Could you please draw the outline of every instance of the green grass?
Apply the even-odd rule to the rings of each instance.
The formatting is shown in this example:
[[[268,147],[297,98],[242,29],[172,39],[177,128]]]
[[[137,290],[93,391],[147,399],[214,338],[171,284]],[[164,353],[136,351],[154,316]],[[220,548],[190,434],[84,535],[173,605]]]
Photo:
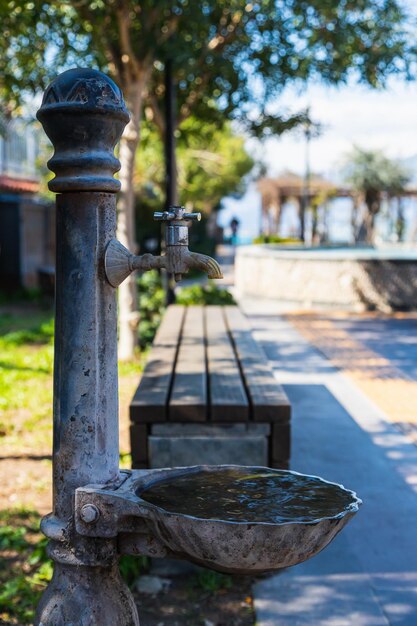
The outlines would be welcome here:
[[[0,511],[0,624],[25,626],[33,623],[35,609],[42,593],[52,576],[53,568],[52,561],[48,558],[46,553],[47,539],[41,535],[39,530],[40,516],[36,511],[21,508]],[[140,575],[148,568],[148,558],[142,557],[122,556],[119,563],[122,576],[128,585],[132,586]]]
[[[24,447],[30,436],[30,447],[46,450],[50,448],[50,428],[52,397],[53,337],[53,322],[51,314],[47,312],[30,312],[12,316],[5,313],[0,316],[0,436],[4,437],[3,446],[14,449]]]
[[[32,624],[34,615],[34,608],[38,602],[41,594],[52,575],[52,565],[46,554],[46,538],[42,537],[39,532],[40,515],[32,510],[18,508],[0,511],[0,623],[21,625]]]
[[[50,450],[51,431],[52,379],[53,355],[53,324],[51,312],[37,311],[29,307],[18,314],[0,314],[0,433],[3,449],[11,453],[26,451]],[[46,555],[46,539],[39,532],[40,515],[36,511],[25,508],[14,508],[0,511],[0,623],[15,624],[30,624],[33,620],[35,607],[41,594],[52,574],[52,565]]]
[[[0,436],[3,455],[49,454],[51,450],[52,428],[52,397],[53,341],[54,326],[51,312],[38,310],[29,302],[15,310],[19,313],[0,313]],[[31,508],[17,507],[0,511],[0,624],[22,626],[33,623],[34,611],[40,596],[52,574],[52,564],[46,554],[47,540],[39,532],[40,514]],[[128,402],[133,392],[131,386],[137,384],[138,376],[143,367],[144,352],[138,361],[120,364],[120,389]],[[44,459],[38,462],[36,476],[28,474],[25,483],[20,482],[15,488],[19,497],[19,487],[27,490],[28,484],[35,498],[40,489],[48,489],[51,461]],[[147,565],[146,559],[123,556],[120,561],[121,572],[128,584],[132,584]],[[121,454],[121,467],[130,467],[130,454]]]

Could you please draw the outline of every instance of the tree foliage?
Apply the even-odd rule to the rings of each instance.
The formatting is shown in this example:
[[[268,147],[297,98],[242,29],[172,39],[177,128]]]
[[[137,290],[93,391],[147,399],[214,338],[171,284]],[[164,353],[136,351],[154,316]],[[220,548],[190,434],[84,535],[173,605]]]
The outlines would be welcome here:
[[[153,72],[153,85],[149,93],[156,120],[163,124],[163,116],[159,113],[164,89],[162,75],[164,58],[175,58],[179,100],[179,123],[191,113],[199,117],[220,116],[238,120],[247,131],[259,136],[272,133],[280,133],[305,120],[302,111],[286,115],[276,108],[277,98],[288,83],[295,80],[322,79],[331,83],[346,82],[351,75],[375,87],[383,85],[389,74],[401,72],[409,77],[416,54],[407,30],[409,23],[405,12],[395,0],[370,0],[330,2],[326,0],[262,0],[254,3],[238,0],[218,0],[198,2],[183,2],[175,36],[165,41]]]
[[[62,69],[75,65],[99,67],[110,74],[121,86],[132,117],[120,144],[120,152],[122,192],[119,197],[118,216],[118,239],[129,248],[134,249],[134,170],[144,105],[151,111],[155,122],[163,133],[163,72],[166,59],[173,59],[178,87],[179,125],[191,116],[210,121],[236,120],[248,132],[258,136],[282,132],[300,122],[303,116],[298,111],[285,113],[277,108],[277,98],[289,82],[321,79],[335,83],[347,80],[351,74],[375,86],[383,84],[388,74],[396,73],[411,74],[416,51],[408,32],[409,20],[399,0],[197,0],[173,0],[163,3],[152,0],[3,0],[0,4],[0,98],[12,112],[28,91],[37,92]],[[135,287],[133,279],[128,279],[119,287],[119,354],[125,359],[133,355],[135,331]]]
[[[179,195],[181,204],[209,213],[212,209],[218,206],[222,198],[233,193],[244,192],[244,178],[253,167],[253,161],[244,148],[244,137],[234,134],[228,122],[219,128],[215,122],[206,122],[192,116],[184,121],[177,133],[177,160]],[[146,123],[142,129],[142,144],[137,156],[136,173],[135,180],[137,189],[143,194],[152,195],[162,204],[164,191],[164,179],[165,173],[162,160],[163,144],[153,124]]]
[[[74,11],[69,4],[39,0],[1,0],[0,5],[0,101],[3,113],[12,114],[16,112],[28,96],[39,93],[60,69],[80,64],[80,59],[84,59],[84,65],[97,64],[97,55],[91,53],[92,38],[86,31],[85,25],[81,20],[75,19]]]
[[[197,117],[210,114],[239,120],[254,133],[277,132],[298,121],[298,117],[287,119],[271,107],[288,81],[320,78],[330,82],[346,81],[351,74],[375,86],[383,85],[388,74],[400,72],[411,75],[415,52],[408,29],[412,26],[398,0],[343,0],[336,2],[325,0],[260,0],[252,2],[239,0],[173,0],[169,3],[159,3],[154,0],[75,0],[4,0],[0,5],[0,18],[2,23],[0,69],[2,98],[18,102],[27,90],[38,91],[59,69],[73,64],[96,65],[111,73],[128,95],[131,87],[144,74],[148,74],[147,94],[154,107],[156,117],[161,121],[159,100],[163,93],[162,69],[166,58],[174,58],[179,91],[180,122],[192,113]]]
[[[364,194],[368,193],[376,195],[380,195],[385,192],[392,197],[403,191],[405,186],[410,179],[410,174],[406,168],[400,163],[385,156],[382,151],[378,150],[373,151],[355,147],[347,158],[344,170],[344,174],[346,182],[350,183],[355,190]]]

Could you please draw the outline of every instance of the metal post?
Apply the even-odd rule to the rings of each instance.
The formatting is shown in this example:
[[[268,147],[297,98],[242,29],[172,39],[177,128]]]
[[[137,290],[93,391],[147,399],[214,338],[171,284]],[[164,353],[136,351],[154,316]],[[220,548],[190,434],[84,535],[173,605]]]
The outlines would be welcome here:
[[[305,146],[305,171],[303,185],[302,197],[300,200],[300,239],[303,243],[305,240],[305,221],[306,213],[309,208],[310,202],[310,157],[309,153],[311,134],[311,128],[312,124],[310,118],[310,107],[307,107],[306,112],[306,119],[304,124]]]
[[[164,143],[165,161],[165,169],[166,185],[165,210],[168,211],[173,207],[178,205],[177,176],[176,151],[175,129],[176,127],[176,92],[173,74],[173,63],[171,59],[167,59],[165,63],[165,139]],[[163,278],[166,295],[166,304],[169,305],[175,303],[175,294],[174,290],[175,282],[172,274],[168,273]],[[162,249],[165,250],[165,243],[163,238],[162,243]]]
[[[173,206],[178,205],[177,178],[176,155],[176,143],[175,139],[176,117],[176,107],[175,86],[173,74],[173,63],[171,59],[168,59],[165,64],[165,106],[166,110],[165,117],[165,156],[166,178],[166,210]]]
[[[112,153],[129,118],[120,89],[104,74],[90,69],[74,69],[60,75],[46,90],[38,116],[56,151],[47,166],[57,174],[48,187],[57,194],[56,324],[55,335],[53,480],[53,513],[43,519],[42,530],[50,540],[49,553],[55,563],[53,579],[44,593],[38,608],[35,624],[44,626],[83,625],[95,626],[138,625],[139,621],[134,601],[118,570],[116,540],[80,537],[74,528],[74,494],[76,488],[89,484],[115,484],[119,478],[117,359],[117,314],[116,291],[105,279],[104,254],[108,242],[116,236],[116,194],[121,184],[112,177],[121,165]],[[98,512],[92,507],[84,511],[86,520],[94,521]]]

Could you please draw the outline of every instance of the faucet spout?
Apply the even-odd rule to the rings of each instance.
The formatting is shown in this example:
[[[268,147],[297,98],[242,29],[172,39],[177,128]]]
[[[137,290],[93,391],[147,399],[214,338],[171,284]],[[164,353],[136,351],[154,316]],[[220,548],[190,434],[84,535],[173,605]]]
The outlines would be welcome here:
[[[202,254],[189,251],[185,259],[188,269],[197,269],[207,274],[209,279],[222,279],[223,275],[220,266],[217,261],[213,258],[207,255]]]
[[[136,256],[131,253],[117,240],[113,239],[108,244],[105,255],[105,268],[107,280],[114,287],[118,287],[134,270],[144,271],[148,271],[152,269],[166,268],[166,257],[157,256],[147,253],[143,255]]]

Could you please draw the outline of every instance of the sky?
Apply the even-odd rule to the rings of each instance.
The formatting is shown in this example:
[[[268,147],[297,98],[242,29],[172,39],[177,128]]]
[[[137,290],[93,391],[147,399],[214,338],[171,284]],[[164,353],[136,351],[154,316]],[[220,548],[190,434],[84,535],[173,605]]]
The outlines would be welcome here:
[[[310,107],[312,119],[324,126],[321,136],[311,141],[310,160],[312,172],[321,174],[334,181],[340,180],[340,172],[345,156],[354,145],[364,148],[380,149],[391,158],[406,159],[417,155],[417,81],[408,83],[392,79],[385,90],[374,90],[363,85],[347,85],[336,88],[318,84],[309,86],[303,91],[289,88],[279,100],[284,110],[296,111]],[[261,147],[253,140],[248,140],[247,148],[255,157],[261,154],[269,169],[269,175],[274,176],[287,169],[302,175],[304,171],[305,155],[305,142],[299,131],[284,134],[281,138],[271,138]],[[241,221],[240,235],[243,239],[255,236],[259,229],[260,198],[253,183],[240,201],[229,197],[223,201],[225,208],[219,215],[219,222],[224,226],[228,225],[232,216],[236,215]]]

